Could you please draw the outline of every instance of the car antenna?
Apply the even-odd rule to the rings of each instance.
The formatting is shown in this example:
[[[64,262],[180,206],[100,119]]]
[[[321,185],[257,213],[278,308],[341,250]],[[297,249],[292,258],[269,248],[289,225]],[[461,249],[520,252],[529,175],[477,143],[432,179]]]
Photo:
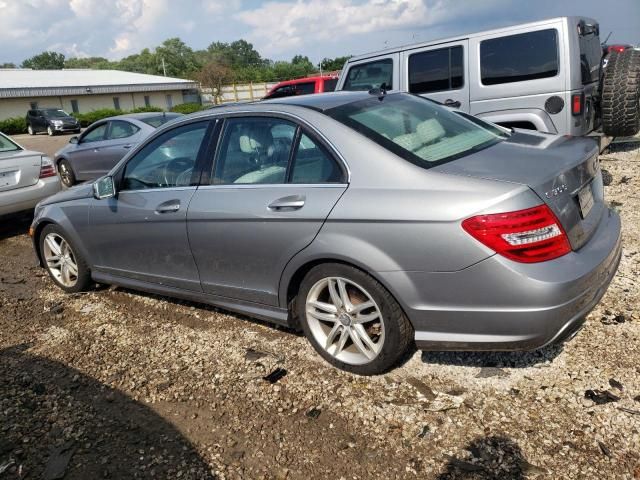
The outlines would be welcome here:
[[[382,83],[379,88],[373,88],[368,91],[369,94],[372,95],[378,96],[378,99],[381,100],[383,99],[387,92],[386,91],[386,83]]]

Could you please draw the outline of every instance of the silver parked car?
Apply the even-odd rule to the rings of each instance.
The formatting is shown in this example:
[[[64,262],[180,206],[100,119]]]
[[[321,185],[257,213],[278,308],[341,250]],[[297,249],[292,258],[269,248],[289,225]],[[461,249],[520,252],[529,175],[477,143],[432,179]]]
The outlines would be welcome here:
[[[0,216],[32,210],[39,201],[60,191],[61,185],[52,159],[40,152],[26,150],[8,137],[0,132]]]
[[[447,109],[419,96],[378,92],[327,93],[218,108],[190,116],[162,128],[136,148],[105,177],[62,193],[38,205],[32,228],[35,250],[56,284],[69,293],[85,290],[95,281],[208,303],[277,323],[301,328],[317,351],[336,367],[362,374],[376,374],[392,367],[414,341],[420,349],[487,350],[532,349],[571,337],[606,290],[621,258],[620,217],[606,206],[596,144],[591,140],[520,130],[511,131]]]
[[[154,131],[157,127],[183,115],[178,113],[149,112],[145,113],[129,114],[107,118],[93,123],[79,136],[71,137],[69,143],[55,154],[55,162],[58,167],[63,184],[69,187],[80,181],[94,180],[110,171],[125,155],[132,148]]]

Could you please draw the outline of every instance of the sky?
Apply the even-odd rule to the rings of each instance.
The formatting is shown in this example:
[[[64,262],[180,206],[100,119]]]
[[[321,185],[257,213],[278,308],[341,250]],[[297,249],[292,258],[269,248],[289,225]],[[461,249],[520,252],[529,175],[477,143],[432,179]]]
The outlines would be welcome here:
[[[213,41],[229,42],[242,38],[251,41],[264,58],[287,61],[297,54],[307,55],[316,64],[321,58],[363,53],[384,48],[524,22],[565,15],[582,15],[594,18],[600,23],[602,40],[611,31],[610,42],[640,43],[640,0],[282,0],[270,1],[248,0],[0,0],[0,59],[0,63],[11,62],[18,64],[28,57],[46,50],[60,51],[68,57],[102,56],[114,60],[156,46],[169,37],[179,37],[194,49],[204,49]]]

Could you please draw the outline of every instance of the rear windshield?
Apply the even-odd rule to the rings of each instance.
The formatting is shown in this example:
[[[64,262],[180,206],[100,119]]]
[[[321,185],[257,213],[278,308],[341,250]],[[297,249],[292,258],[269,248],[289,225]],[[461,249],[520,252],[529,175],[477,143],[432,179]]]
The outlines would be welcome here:
[[[166,123],[182,115],[177,114],[172,114],[169,113],[165,114],[161,114],[157,116],[150,117],[139,119],[143,122],[155,128],[157,128]]]
[[[18,145],[13,142],[8,138],[1,134],[0,135],[0,153],[6,152],[17,151],[21,150],[21,149]]]
[[[326,114],[369,138],[388,150],[425,169],[470,154],[488,147],[506,138],[509,134],[486,123],[475,123],[425,98],[409,94],[397,93],[382,97],[372,96],[363,100],[327,110]]]
[[[583,21],[578,26],[578,30],[580,54],[581,73],[582,83],[586,84],[599,81],[600,77],[600,69],[602,53],[602,48],[600,44],[599,33],[599,28],[597,24],[593,25],[587,23]]]

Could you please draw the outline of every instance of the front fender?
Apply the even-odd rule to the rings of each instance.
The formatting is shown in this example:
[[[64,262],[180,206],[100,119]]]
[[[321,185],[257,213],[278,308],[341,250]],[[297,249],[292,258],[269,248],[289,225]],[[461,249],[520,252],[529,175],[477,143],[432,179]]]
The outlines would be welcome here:
[[[82,240],[82,236],[83,231],[89,228],[88,219],[89,208],[85,205],[80,205],[73,202],[66,202],[59,204],[51,204],[37,207],[31,227],[33,245],[40,266],[44,267],[40,249],[40,235],[44,227],[49,224],[56,224],[61,228],[90,267],[94,264],[93,259]]]

